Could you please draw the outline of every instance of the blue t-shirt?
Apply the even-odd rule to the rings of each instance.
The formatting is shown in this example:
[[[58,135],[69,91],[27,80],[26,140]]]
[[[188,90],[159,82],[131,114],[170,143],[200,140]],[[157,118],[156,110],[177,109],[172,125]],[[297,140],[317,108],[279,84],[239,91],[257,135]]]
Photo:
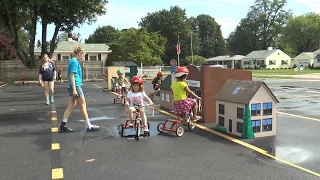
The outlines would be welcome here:
[[[71,87],[72,87],[70,79],[70,74],[73,73],[74,73],[75,85],[77,87],[82,86],[82,72],[80,64],[76,58],[71,58],[69,61],[68,66],[68,70],[67,74],[68,80],[68,86]]]
[[[41,66],[39,70],[39,74],[43,75],[42,76],[42,80],[53,80],[54,77],[52,76],[54,76],[55,66],[53,62],[49,62],[48,65],[44,66]]]

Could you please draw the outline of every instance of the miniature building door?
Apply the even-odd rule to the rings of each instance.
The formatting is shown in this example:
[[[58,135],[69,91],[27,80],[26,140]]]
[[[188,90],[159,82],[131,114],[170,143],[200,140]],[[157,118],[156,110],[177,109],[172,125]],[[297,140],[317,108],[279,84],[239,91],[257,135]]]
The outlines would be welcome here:
[[[233,133],[232,132],[232,119],[229,119],[229,132]]]

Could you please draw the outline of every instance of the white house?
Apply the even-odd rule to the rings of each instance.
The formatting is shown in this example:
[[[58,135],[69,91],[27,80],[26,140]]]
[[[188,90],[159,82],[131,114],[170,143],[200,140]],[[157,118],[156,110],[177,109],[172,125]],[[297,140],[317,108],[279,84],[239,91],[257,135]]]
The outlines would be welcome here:
[[[313,62],[314,67],[320,67],[320,49],[319,49],[313,52],[314,62],[314,64]]]
[[[76,46],[79,46],[85,49],[86,52],[85,61],[103,61],[103,65],[104,64],[108,56],[108,54],[112,52],[107,44],[88,44],[82,43],[72,39],[73,38],[68,38],[68,40],[66,41],[62,41],[58,42],[57,46],[51,59],[55,61],[67,61],[71,58],[73,50]],[[41,47],[34,50],[35,54],[35,55],[39,57],[40,60],[41,51]]]
[[[310,65],[314,63],[314,53],[312,52],[303,52],[294,58],[293,59],[292,63],[290,64],[294,65],[294,64],[299,67],[301,67],[301,65],[304,67],[308,67],[309,63]]]
[[[273,48],[269,46],[267,50],[263,50],[253,51],[244,57],[242,59],[242,68],[248,69],[246,68],[252,69],[256,67],[258,67],[258,68],[266,66],[265,68],[269,69],[292,68],[291,63],[291,57],[282,51],[278,49],[273,49]]]
[[[207,64],[212,65],[229,65],[230,68],[234,68],[235,64],[239,61],[241,61],[244,56],[240,55],[235,55],[230,57],[230,55],[226,55],[224,56],[219,56],[210,58],[206,60]]]

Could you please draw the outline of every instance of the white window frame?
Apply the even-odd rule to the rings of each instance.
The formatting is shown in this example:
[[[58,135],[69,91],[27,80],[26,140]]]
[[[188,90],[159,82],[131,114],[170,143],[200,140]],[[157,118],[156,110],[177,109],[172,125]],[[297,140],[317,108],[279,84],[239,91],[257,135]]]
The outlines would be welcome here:
[[[61,60],[64,61],[71,59],[70,58],[69,54],[68,56],[64,55],[61,55]],[[69,57],[66,59],[64,59],[64,57]]]
[[[88,58],[88,60],[91,61],[98,61],[98,55],[90,55],[89,53]],[[91,57],[95,57],[97,59],[93,60],[91,59]]]

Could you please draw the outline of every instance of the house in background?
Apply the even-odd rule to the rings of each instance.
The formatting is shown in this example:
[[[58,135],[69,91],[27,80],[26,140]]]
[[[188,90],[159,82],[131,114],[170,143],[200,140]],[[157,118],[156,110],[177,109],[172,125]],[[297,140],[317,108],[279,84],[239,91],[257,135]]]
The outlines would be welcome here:
[[[313,62],[314,67],[320,67],[320,49],[319,49],[313,52],[314,62],[314,64]]]
[[[251,111],[252,126],[255,137],[259,137],[272,136],[276,135],[276,104],[279,102],[275,96],[268,87],[263,81],[254,81],[232,80],[228,80],[222,88],[218,93],[215,98],[216,102],[216,124],[220,126],[225,128],[226,132],[237,136],[241,137],[242,132],[243,128],[243,121],[245,106],[248,103]]]
[[[278,49],[273,49],[273,48],[269,46],[267,50],[263,50],[253,51],[244,57],[242,59],[242,68],[245,69],[254,69],[255,67],[259,68],[263,68],[265,64],[267,66],[265,68],[270,69],[283,69],[292,68],[291,61],[291,57],[282,51]]]
[[[73,51],[76,46],[79,46],[85,49],[86,53],[86,55],[84,61],[98,61],[102,62],[104,68],[105,62],[107,60],[108,54],[112,52],[107,44],[87,44],[79,42],[75,39],[75,41],[69,34],[68,36],[68,40],[66,41],[62,41],[58,42],[57,46],[53,54],[51,59],[54,61],[68,61],[72,56]],[[35,49],[35,56],[37,56],[40,60],[41,58],[41,47]]]
[[[229,56],[231,55],[227,55],[223,56],[219,56],[207,59],[206,61],[208,65],[225,65],[230,66],[226,68],[232,68],[230,69],[234,68],[237,63],[241,63],[241,61],[244,56],[240,55],[236,55],[232,56],[233,55]]]
[[[291,64],[293,67],[294,63],[297,67],[301,67],[301,66],[305,67],[305,68],[309,66],[309,63],[311,66],[314,62],[314,53],[312,52],[304,52],[300,54],[294,58],[293,59],[293,60]]]

